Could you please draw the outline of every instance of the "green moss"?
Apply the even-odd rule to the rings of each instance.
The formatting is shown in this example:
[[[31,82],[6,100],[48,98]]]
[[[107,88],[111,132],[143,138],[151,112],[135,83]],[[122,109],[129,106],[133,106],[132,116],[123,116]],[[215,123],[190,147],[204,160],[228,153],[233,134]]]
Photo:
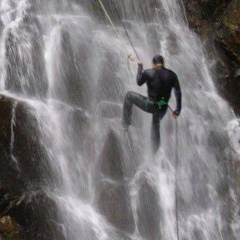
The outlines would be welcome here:
[[[20,226],[16,224],[14,220],[9,216],[5,216],[1,218],[0,219],[0,234],[5,238],[11,240],[16,240],[21,238],[21,231]]]

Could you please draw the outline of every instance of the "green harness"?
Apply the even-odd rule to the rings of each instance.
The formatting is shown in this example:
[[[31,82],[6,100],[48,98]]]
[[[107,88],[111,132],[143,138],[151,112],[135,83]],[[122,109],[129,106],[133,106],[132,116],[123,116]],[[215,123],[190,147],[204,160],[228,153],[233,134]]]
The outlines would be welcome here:
[[[167,104],[168,103],[164,100],[164,96],[161,100],[156,102],[157,101],[152,101],[150,102],[154,102],[157,106],[159,111],[160,110],[162,109],[162,106],[166,106]],[[147,104],[151,101],[147,98],[146,103],[147,107],[149,105]]]

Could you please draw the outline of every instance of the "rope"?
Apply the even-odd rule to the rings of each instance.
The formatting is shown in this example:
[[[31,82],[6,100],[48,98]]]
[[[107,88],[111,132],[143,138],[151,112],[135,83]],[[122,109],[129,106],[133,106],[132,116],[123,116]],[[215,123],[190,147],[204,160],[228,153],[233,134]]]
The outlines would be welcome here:
[[[104,13],[111,25],[117,37],[118,38],[125,49],[128,59],[130,59],[131,61],[135,61],[134,60],[128,52],[127,46],[124,40],[120,34],[117,28],[113,22],[104,5],[102,1],[100,0],[98,0],[99,3]],[[127,30],[124,25],[120,17],[118,11],[117,14],[121,22],[124,27],[125,31],[126,32],[131,45],[132,45],[133,48],[135,53],[136,53],[136,51],[132,42],[127,32]]]
[[[179,142],[178,135],[178,122],[176,118],[176,140],[175,144],[176,144],[175,148],[176,150],[175,154],[176,164],[175,162],[176,166],[175,171],[176,171],[175,184],[175,203],[176,209],[175,213],[176,217],[176,225],[177,239],[180,240],[179,227],[179,218],[178,211],[179,213],[178,208],[178,180],[179,164],[178,147],[179,143],[178,140]]]
[[[179,163],[179,157],[178,150],[179,146],[178,131],[178,122],[176,117],[176,128],[175,126],[176,131],[175,136],[176,136],[175,143],[175,173],[176,171],[175,178],[175,210],[176,226],[177,240],[180,240],[179,225],[179,221],[178,206],[179,208],[178,199],[178,193],[179,189],[178,185],[178,181]],[[173,109],[168,105],[168,107],[172,113],[174,113]]]
[[[119,17],[119,20],[121,23],[123,27],[127,37],[134,51],[137,58],[138,59],[140,59],[138,54],[130,37],[130,35],[129,35],[126,27],[122,20],[120,15],[116,7],[116,11],[115,9],[118,19]]]

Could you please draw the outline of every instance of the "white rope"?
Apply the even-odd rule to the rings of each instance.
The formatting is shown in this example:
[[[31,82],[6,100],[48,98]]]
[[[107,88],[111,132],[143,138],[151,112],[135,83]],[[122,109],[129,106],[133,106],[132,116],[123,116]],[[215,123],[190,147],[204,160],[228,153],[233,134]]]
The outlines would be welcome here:
[[[105,7],[101,0],[98,0],[98,1],[104,12],[104,13],[109,21],[112,27],[116,34],[116,35],[125,49],[127,56],[131,61],[135,61],[134,60],[128,52],[127,46],[124,40],[120,34],[118,30],[112,20]]]

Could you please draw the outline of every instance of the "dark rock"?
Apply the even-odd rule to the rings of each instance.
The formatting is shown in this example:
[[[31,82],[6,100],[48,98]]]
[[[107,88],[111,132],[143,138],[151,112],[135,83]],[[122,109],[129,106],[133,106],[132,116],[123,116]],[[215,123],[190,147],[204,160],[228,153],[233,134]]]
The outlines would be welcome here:
[[[15,123],[13,127],[13,132],[10,134],[14,134],[14,139],[12,151],[12,156],[14,156],[17,168],[21,177],[27,185],[29,183],[38,185],[43,184],[46,180],[51,174],[49,174],[49,167],[46,160],[47,158],[47,154],[44,147],[41,143],[41,134],[39,128],[38,122],[33,113],[30,107],[24,103],[18,102],[15,108]]]
[[[23,239],[27,239],[52,240],[55,235],[59,233],[57,239],[61,239],[61,233],[57,226],[57,222],[58,216],[56,203],[40,190],[47,183],[44,181],[50,181],[50,174],[49,169],[52,169],[47,164],[47,155],[44,148],[41,143],[41,136],[37,119],[33,115],[33,109],[25,103],[8,97],[5,97],[0,99],[0,157],[0,173],[0,217],[8,219],[8,223],[12,222],[14,226],[20,226],[24,235]],[[29,187],[31,190],[31,195],[29,192]]]
[[[111,49],[107,48],[108,49],[103,49],[107,47],[103,45],[98,47],[102,48],[105,53],[102,60],[101,65],[102,63],[101,71],[99,74],[99,82],[97,88],[99,97],[98,101],[102,101],[123,102],[125,89],[124,85],[123,80],[122,78],[118,76],[119,68],[119,63],[121,60],[121,56],[115,52]]]
[[[100,211],[114,227],[115,226],[118,230],[129,233],[134,233],[135,226],[131,206],[131,202],[127,187],[123,184],[115,184],[108,182],[102,182],[98,189],[97,194],[96,203]]]
[[[141,186],[139,194],[139,204],[137,212],[138,218],[138,228],[141,235],[145,238],[149,240],[157,240],[161,239],[161,232],[160,225],[161,217],[160,219],[161,210],[159,204],[159,200],[158,195],[156,191],[152,185],[150,184],[146,178],[142,178],[140,181]]]
[[[26,15],[22,16],[22,21],[17,25],[11,28],[6,28],[5,39],[4,38],[5,44],[4,54],[5,56],[5,71],[6,76],[4,80],[6,81],[6,89],[16,93],[42,98],[46,96],[48,86],[46,79],[46,73],[43,47],[44,43],[39,23],[37,19],[26,11]],[[29,50],[25,52],[26,45],[30,46]],[[31,67],[31,71],[27,70]]]
[[[98,162],[96,168],[96,182],[100,178],[108,178],[114,181],[122,181],[130,179],[133,177],[139,164],[139,160],[141,156],[136,155],[135,152],[136,145],[132,136],[130,132],[126,133],[121,130],[120,122],[116,121],[110,125],[109,129],[107,134],[100,154],[98,158]],[[105,125],[108,125],[107,121]]]
[[[59,220],[58,209],[56,203],[49,197],[42,192],[35,192],[37,193],[32,192],[31,194],[23,194],[24,198],[21,202],[15,205],[15,207],[10,210],[9,213],[23,228],[25,235],[26,239],[48,240],[53,239],[57,239],[61,240],[63,235],[59,227],[61,223]]]
[[[0,127],[1,131],[0,134],[1,170],[0,182],[3,187],[14,190],[22,189],[30,182],[39,186],[42,181],[44,174],[48,172],[45,161],[47,156],[40,142],[40,136],[38,122],[36,118],[34,117],[30,107],[25,103],[7,97],[0,100]]]
[[[20,226],[9,216],[5,216],[0,218],[0,236],[7,237],[6,238],[6,239],[10,239],[19,240],[23,239],[21,231],[22,231],[21,226]],[[0,238],[1,240],[2,238],[0,237]]]
[[[43,192],[39,191],[23,192],[16,192],[0,189],[0,219],[5,218],[9,219],[12,223],[12,230],[15,231],[18,236],[28,240],[33,239],[43,240],[58,239],[62,239],[62,233],[59,227],[61,223],[59,220],[58,209],[56,203],[48,196]],[[57,238],[53,238],[54,235]]]
[[[96,181],[98,182],[96,189],[96,204],[100,212],[106,217],[109,222],[115,226],[118,231],[122,232],[133,233],[135,228],[134,220],[132,211],[131,206],[131,201],[127,185],[124,178],[128,175],[125,164],[127,160],[121,140],[117,134],[111,129],[108,134],[102,151],[99,158],[99,162],[97,168],[97,177]]]
[[[17,206],[15,205],[21,204],[24,198],[22,197],[20,193],[13,192],[9,192],[9,191],[5,189],[5,190],[0,188],[0,235],[6,237],[8,238],[6,239],[13,239],[15,240],[22,239],[23,235],[23,229],[21,225],[11,216],[9,215],[12,210]]]
[[[90,94],[86,94],[88,85],[87,69],[84,62],[82,59],[87,59],[87,54],[88,46],[82,46],[84,41],[80,43],[77,49],[75,49],[76,47],[74,44],[69,31],[71,31],[71,24],[66,22],[62,22],[60,30],[60,43],[59,50],[60,48],[59,56],[55,63],[57,71],[55,71],[55,78],[59,80],[57,82],[55,93],[56,97],[69,104],[79,106],[85,109],[88,104]],[[84,73],[78,71],[82,68],[84,68],[86,72]],[[77,57],[81,58],[82,61],[78,61]],[[79,67],[80,63],[84,65],[84,66]],[[75,51],[79,50],[78,52]]]
[[[214,70],[217,74],[217,79],[216,84],[219,91],[224,98],[229,101],[236,113],[239,113],[240,105],[239,98],[240,86],[238,77],[235,73],[240,66],[240,31],[239,33],[240,25],[240,0],[185,0],[184,2],[186,9],[187,15],[191,28],[201,35],[202,38],[206,40],[208,50],[215,49],[220,57]],[[216,59],[216,54],[214,54],[214,58]]]
[[[0,167],[0,184],[6,188],[13,189],[21,189],[23,186],[23,181],[20,180],[18,176],[18,171],[15,164],[12,161],[10,154],[11,131],[12,109],[14,102],[14,101],[8,98],[2,98],[1,96],[0,105],[0,120],[1,118],[0,125],[0,162],[1,160]]]
[[[221,78],[219,78],[219,81],[220,85],[218,89],[219,89],[221,93],[224,97],[230,104],[238,115],[240,114],[240,99],[239,95],[240,87],[240,77],[235,77],[231,75],[230,76],[226,76]]]
[[[74,146],[77,151],[82,153],[82,154],[86,153],[88,157],[93,158],[94,154],[94,142],[93,138],[94,138],[92,126],[92,120],[90,116],[84,111],[80,109],[74,109],[69,115],[69,122],[73,122],[72,123],[71,129],[69,125],[71,132],[68,134],[72,137],[72,141]]]
[[[114,132],[115,131],[111,130],[108,135],[99,159],[99,165],[100,171],[104,176],[113,180],[119,181],[123,181],[124,179],[124,154],[122,146],[122,144],[117,136]]]

